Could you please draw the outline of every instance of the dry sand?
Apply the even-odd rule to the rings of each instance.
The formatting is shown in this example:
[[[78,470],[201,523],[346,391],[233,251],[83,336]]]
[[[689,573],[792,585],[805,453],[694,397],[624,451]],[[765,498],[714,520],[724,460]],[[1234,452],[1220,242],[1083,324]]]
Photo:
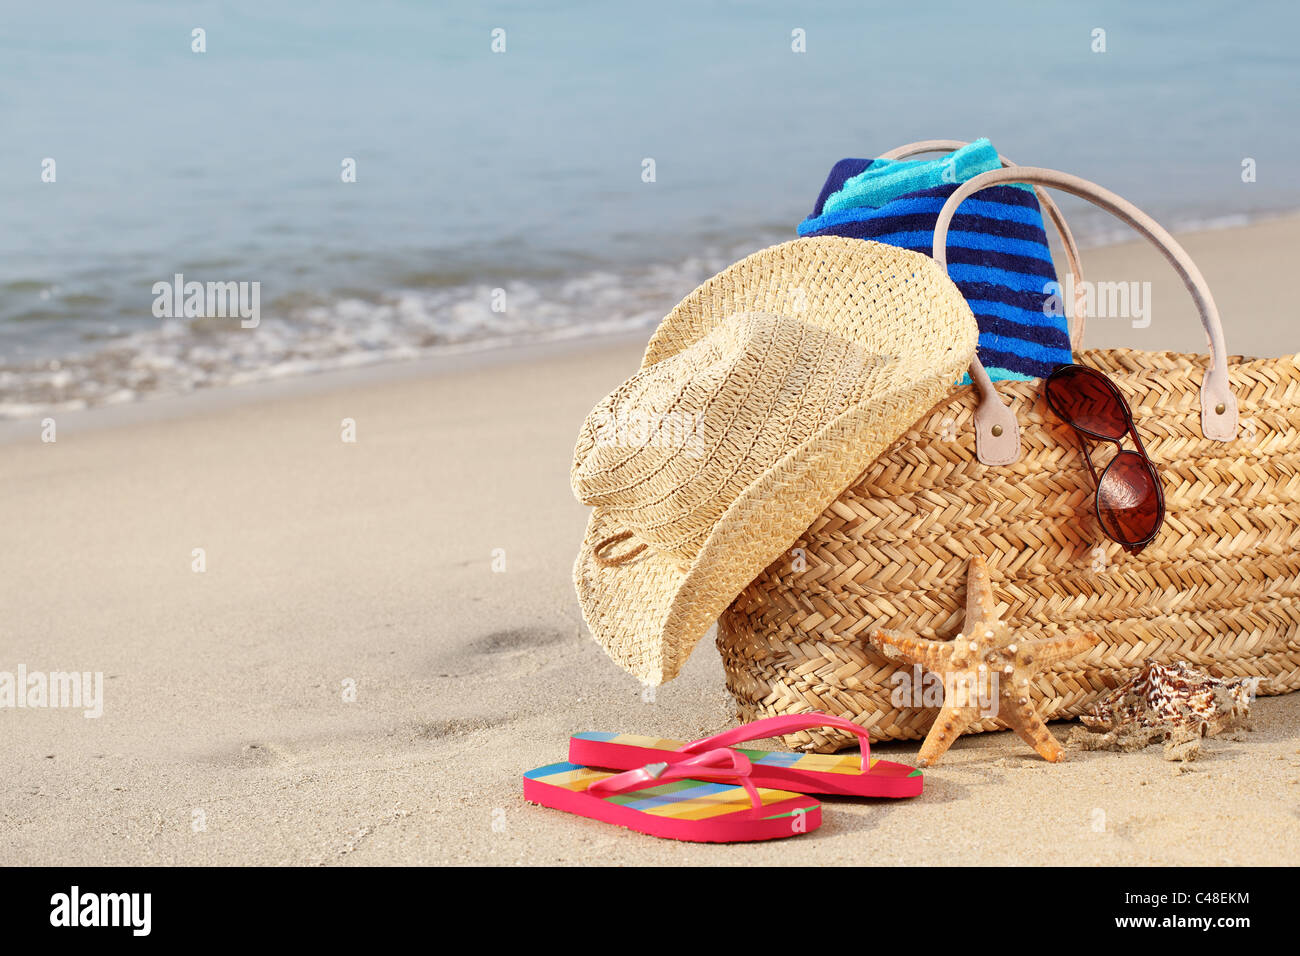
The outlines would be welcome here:
[[[963,739],[927,778],[924,796],[902,803],[830,800],[819,832],[778,843],[723,848],[661,841],[523,803],[520,773],[564,757],[567,733],[591,728],[690,737],[728,727],[733,714],[716,649],[704,640],[679,679],[659,689],[652,703],[583,633],[569,575],[586,516],[567,488],[571,446],[586,410],[636,367],[642,342],[620,342],[401,366],[375,373],[59,417],[57,443],[41,443],[37,423],[9,424],[1,432],[0,669],[103,671],[104,716],[55,709],[0,710],[0,864],[778,863],[1235,864],[1296,863],[1300,844],[1300,694],[1258,701],[1252,733],[1209,742],[1210,757],[1182,773],[1154,748],[1140,754],[1084,753],[1053,767],[1007,732]],[[1300,221],[1294,218],[1186,237],[1218,296],[1231,351],[1270,355],[1300,349],[1292,312],[1276,291],[1300,239]],[[1152,328],[1137,333],[1120,320],[1096,320],[1088,344],[1197,349],[1203,342],[1180,284],[1146,248],[1119,246],[1085,253],[1096,278],[1155,280]],[[906,762],[917,744],[879,746],[880,754]],[[356,419],[357,443],[340,441],[341,419]],[[206,572],[192,571],[192,549],[205,548]],[[503,549],[505,571],[493,571],[494,549]]]

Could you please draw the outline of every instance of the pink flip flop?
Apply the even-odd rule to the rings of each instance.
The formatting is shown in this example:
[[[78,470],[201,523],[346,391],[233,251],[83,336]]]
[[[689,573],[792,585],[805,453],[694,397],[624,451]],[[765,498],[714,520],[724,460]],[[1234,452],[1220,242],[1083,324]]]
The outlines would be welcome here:
[[[744,842],[775,839],[812,831],[821,824],[820,804],[803,795],[757,787],[750,778],[752,764],[743,753],[723,748],[668,763],[662,761],[616,774],[564,762],[531,770],[524,775],[524,796],[528,801],[659,837],[696,842]]]
[[[867,730],[843,718],[814,713],[767,718],[692,743],[634,735],[589,732],[575,735],[570,740],[569,760],[583,766],[625,770],[656,761],[669,763],[688,760],[700,753],[751,740],[774,737],[816,727],[836,728],[854,734],[859,740],[862,756],[807,754],[734,748],[753,763],[751,778],[755,785],[802,793],[897,798],[915,796],[923,791],[923,775],[915,767],[871,758]]]

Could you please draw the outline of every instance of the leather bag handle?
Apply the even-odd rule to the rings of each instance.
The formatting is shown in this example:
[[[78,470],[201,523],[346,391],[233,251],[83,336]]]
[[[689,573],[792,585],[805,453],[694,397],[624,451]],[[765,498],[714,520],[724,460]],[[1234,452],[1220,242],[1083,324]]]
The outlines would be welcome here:
[[[1035,187],[1034,191],[1041,206],[1061,239],[1067,266],[1074,279],[1073,286],[1077,296],[1084,290],[1082,265],[1077,244],[1062,212],[1048,193],[1042,189]],[[897,160],[920,154],[935,152],[951,152],[969,145],[966,141],[937,139],[914,142],[896,148],[881,155],[880,159]],[[1069,333],[1072,348],[1079,351],[1082,347],[1086,317],[1084,308],[1077,307],[1072,310]],[[999,154],[999,159],[1005,169],[1016,165],[1011,159]]]
[[[946,240],[951,221],[962,201],[982,189],[1000,184],[1019,183],[1052,187],[1086,199],[1120,219],[1158,247],[1180,276],[1195,302],[1207,338],[1212,362],[1201,384],[1201,429],[1205,438],[1226,442],[1236,438],[1238,419],[1237,405],[1228,380],[1226,348],[1217,307],[1202,274],[1185,250],[1162,226],[1132,203],[1094,183],[1070,174],[1046,168],[1014,166],[979,174],[959,186],[944,204],[935,225],[933,259],[946,270]],[[988,465],[1008,465],[1020,457],[1019,427],[1014,411],[1000,398],[977,356],[969,369],[980,398],[975,414],[977,458]]]

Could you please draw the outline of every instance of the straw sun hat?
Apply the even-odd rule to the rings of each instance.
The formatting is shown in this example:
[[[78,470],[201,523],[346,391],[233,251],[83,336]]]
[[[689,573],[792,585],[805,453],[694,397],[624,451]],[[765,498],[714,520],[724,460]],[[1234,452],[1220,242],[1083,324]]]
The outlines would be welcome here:
[[[573,573],[583,615],[594,636],[616,662],[648,685],[674,678],[694,646],[739,592],[790,546],[811,523],[877,456],[950,391],[974,356],[978,333],[972,312],[944,271],[924,255],[873,242],[833,237],[795,240],[757,252],[704,283],[667,315],[649,344],[641,370],[596,406],[579,434],[571,478],[577,498],[594,507]]]

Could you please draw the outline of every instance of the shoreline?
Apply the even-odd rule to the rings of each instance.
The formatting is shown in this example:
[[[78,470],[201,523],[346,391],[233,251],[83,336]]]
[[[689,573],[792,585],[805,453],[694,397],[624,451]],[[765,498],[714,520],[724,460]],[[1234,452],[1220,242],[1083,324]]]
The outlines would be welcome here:
[[[58,411],[46,411],[23,417],[0,418],[0,445],[19,439],[47,415],[77,427],[99,427],[172,417],[293,394],[343,389],[385,380],[403,380],[470,366],[489,366],[502,362],[526,362],[553,355],[614,347],[626,342],[648,340],[649,328],[588,333],[577,327],[565,327],[528,342],[473,341],[437,349],[411,359],[383,360],[346,367],[333,367],[282,378],[271,377],[247,383],[201,388],[190,392],[149,395],[129,401]],[[1178,283],[1160,257],[1140,239],[1121,239],[1081,248],[1085,278],[1125,278],[1141,273],[1155,281],[1176,310],[1182,308]],[[1197,249],[1204,250],[1207,262],[1251,236],[1270,232],[1300,237],[1300,210],[1253,217],[1241,225],[1234,216],[1221,217],[1222,224],[1175,234],[1197,259]],[[1189,336],[1185,327],[1171,331],[1177,344],[1159,345],[1150,335],[1138,336],[1144,343],[1133,347],[1195,351],[1204,347],[1198,337]],[[1123,347],[1125,343],[1116,335],[1122,329],[1103,329],[1103,341],[1098,344],[1090,333],[1088,347]],[[1267,354],[1259,350],[1237,348],[1221,302],[1231,354]],[[160,406],[152,413],[130,411],[144,406]],[[1053,252],[1058,263],[1064,261],[1056,244]],[[1212,290],[1216,288],[1213,276],[1207,271]]]
[[[535,342],[443,352],[406,360],[326,370],[292,377],[204,389],[181,394],[166,394],[127,402],[46,413],[56,419],[59,430],[90,431],[181,419],[282,399],[325,394],[444,375],[468,374],[510,365],[524,365],[560,356],[599,354],[634,347],[643,352],[648,333],[637,330],[582,338],[574,336]],[[0,446],[23,441],[39,434],[41,417],[0,419]]]

